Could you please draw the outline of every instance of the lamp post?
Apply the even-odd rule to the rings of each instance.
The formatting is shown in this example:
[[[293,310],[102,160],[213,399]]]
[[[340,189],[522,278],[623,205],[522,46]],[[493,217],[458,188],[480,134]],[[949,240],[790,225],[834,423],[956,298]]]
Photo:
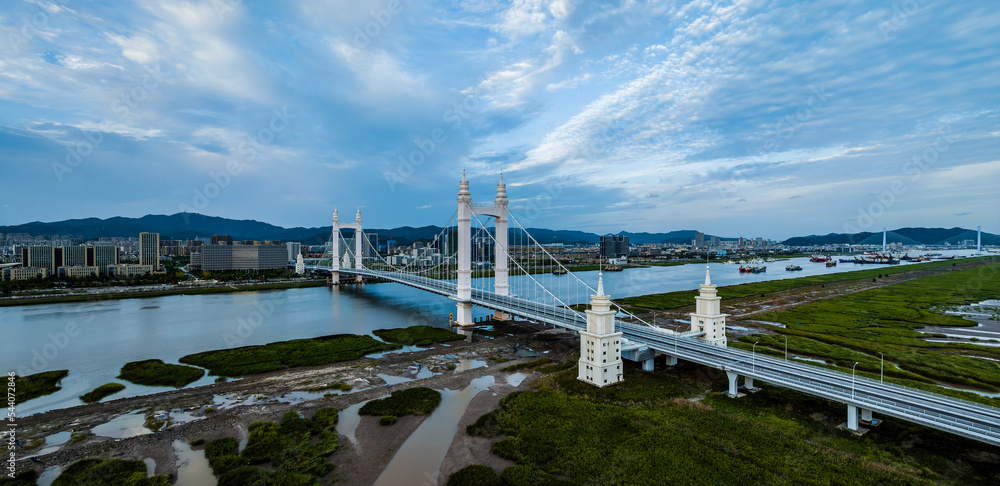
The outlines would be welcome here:
[[[855,398],[855,384],[856,378],[855,369],[858,363],[857,361],[852,367],[852,399]]]
[[[783,335],[783,336],[785,340],[785,361],[787,361],[788,355],[788,340],[787,335]]]
[[[755,342],[752,348],[752,372],[755,373],[755,346],[760,342]]]
[[[882,352],[879,352],[881,358],[880,365],[880,383],[883,382],[884,376],[884,356]]]

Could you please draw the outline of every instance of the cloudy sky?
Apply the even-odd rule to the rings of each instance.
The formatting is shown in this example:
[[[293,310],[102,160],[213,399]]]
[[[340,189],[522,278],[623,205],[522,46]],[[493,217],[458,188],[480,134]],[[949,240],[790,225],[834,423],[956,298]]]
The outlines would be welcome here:
[[[930,0],[868,1],[651,1],[521,0],[409,1],[310,0],[281,2],[227,0],[177,1],[4,0],[0,18],[0,224],[194,211],[216,216],[259,220],[287,227],[326,225],[334,205],[351,214],[360,205],[367,227],[443,224],[450,219],[463,167],[471,180],[474,200],[491,201],[502,168],[515,215],[531,226],[601,232],[695,229],[726,236],[785,236],[909,226],[965,226],[1000,233],[1000,13],[991,2]]]

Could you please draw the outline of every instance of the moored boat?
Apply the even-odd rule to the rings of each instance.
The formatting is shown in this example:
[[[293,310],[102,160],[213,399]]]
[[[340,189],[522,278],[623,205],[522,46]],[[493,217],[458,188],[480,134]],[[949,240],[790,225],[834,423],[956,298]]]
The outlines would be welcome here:
[[[784,268],[788,271],[801,271],[802,269],[802,267],[797,265],[788,265]]]

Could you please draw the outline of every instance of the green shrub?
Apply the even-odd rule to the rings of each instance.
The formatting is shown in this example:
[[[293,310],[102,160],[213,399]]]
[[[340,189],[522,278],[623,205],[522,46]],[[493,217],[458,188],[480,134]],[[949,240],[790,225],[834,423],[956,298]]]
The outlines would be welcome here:
[[[428,346],[434,343],[466,339],[465,336],[450,331],[446,329],[422,325],[420,326],[413,326],[405,328],[381,329],[373,331],[374,335],[388,342],[409,345],[424,346]]]
[[[133,460],[88,458],[76,462],[68,467],[52,482],[52,486],[108,485],[137,486],[170,486],[169,476],[165,475],[146,476],[146,465],[143,461]]]
[[[397,417],[393,415],[385,415],[380,418],[379,424],[383,426],[390,426],[396,423]]]
[[[169,386],[180,388],[200,379],[204,374],[204,370],[189,366],[167,364],[158,359],[146,360],[126,363],[122,368],[118,378],[140,385],[153,386]]]
[[[447,486],[504,486],[500,478],[492,468],[482,465],[470,465],[452,473],[449,477],[447,482]]]
[[[195,447],[200,446],[205,444],[206,442],[204,438],[200,438],[194,440],[190,442],[190,446]]]
[[[53,393],[61,389],[58,385],[61,380],[68,375],[69,370],[58,370],[52,371],[42,372],[30,375],[15,377],[15,395],[17,404],[22,404],[28,400]]]
[[[80,396],[81,400],[86,403],[91,403],[96,402],[110,395],[125,389],[125,385],[118,383],[108,383],[98,387],[92,391]]]
[[[313,366],[355,359],[370,353],[400,349],[399,345],[380,342],[369,336],[345,335],[347,334],[277,342],[259,346],[248,346],[229,349],[208,351],[184,356],[179,361],[183,363],[207,368],[211,375],[235,377],[284,369],[291,367]]]
[[[441,395],[439,391],[424,387],[415,387],[393,392],[389,397],[369,401],[359,410],[359,414],[380,416],[389,415],[401,416],[406,415],[421,415],[430,413],[441,403]]]

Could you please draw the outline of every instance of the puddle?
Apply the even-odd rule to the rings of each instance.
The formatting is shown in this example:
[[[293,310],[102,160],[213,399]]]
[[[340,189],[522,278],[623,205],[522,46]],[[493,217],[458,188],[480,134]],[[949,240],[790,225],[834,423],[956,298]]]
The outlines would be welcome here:
[[[804,361],[813,362],[823,364],[827,364],[826,361],[819,359],[801,356],[793,355],[789,355],[789,358],[791,358]]]
[[[156,464],[154,459],[150,458],[146,458],[142,460],[145,463],[147,471],[146,470],[147,476],[151,476],[155,474],[155,470]]]
[[[298,404],[307,401],[322,398],[325,394],[330,393],[334,395],[339,393],[335,390],[327,390],[314,392],[304,391],[295,391],[286,393],[277,399],[278,402],[292,404]]]
[[[486,390],[496,382],[493,376],[484,376],[471,381],[468,387],[460,391],[442,390],[442,401],[438,408],[419,426],[403,444],[374,484],[378,486],[403,486],[431,484],[437,484],[441,464],[458,430],[458,423],[473,398],[481,391]]]
[[[175,486],[213,486],[217,484],[217,479],[212,472],[203,450],[193,450],[189,444],[179,440],[174,440],[172,444],[177,460],[178,468]]]
[[[21,456],[16,459],[19,461],[49,454],[57,451],[71,438],[72,432],[70,431],[65,431],[47,436],[44,441],[45,446],[37,452],[33,454],[25,456]]]
[[[520,385],[528,375],[527,374],[518,372],[507,376],[506,379],[507,384],[516,387],[520,386]]]
[[[748,322],[758,324],[766,325],[775,327],[786,328],[785,324],[779,322],[762,320],[747,320],[743,322]]]
[[[387,385],[393,385],[413,381],[413,378],[404,377],[389,375],[382,373],[377,374],[377,376],[385,381]]]
[[[180,409],[177,409],[169,411],[169,419],[171,423],[171,427],[204,419],[205,415],[197,416],[193,415],[192,411],[188,411]]]
[[[92,431],[95,435],[100,436],[121,439],[150,434],[152,433],[149,429],[145,427],[145,417],[142,413],[135,412],[122,415],[106,423],[93,427]]]
[[[423,379],[432,377],[436,375],[436,374],[430,371],[428,367],[421,366],[419,371],[415,374],[415,379]]]
[[[37,481],[37,486],[50,486],[55,479],[61,474],[62,470],[61,466],[51,466],[43,470]]]
[[[518,348],[515,353],[515,357],[536,357],[540,354],[530,349],[526,349]]]
[[[355,447],[359,447],[355,434],[356,429],[360,422],[359,410],[367,401],[352,405],[338,412],[338,422],[335,429],[338,434],[346,437]]]
[[[459,360],[456,372],[466,371],[475,369],[486,366],[487,362],[483,360],[479,360],[463,358]]]

